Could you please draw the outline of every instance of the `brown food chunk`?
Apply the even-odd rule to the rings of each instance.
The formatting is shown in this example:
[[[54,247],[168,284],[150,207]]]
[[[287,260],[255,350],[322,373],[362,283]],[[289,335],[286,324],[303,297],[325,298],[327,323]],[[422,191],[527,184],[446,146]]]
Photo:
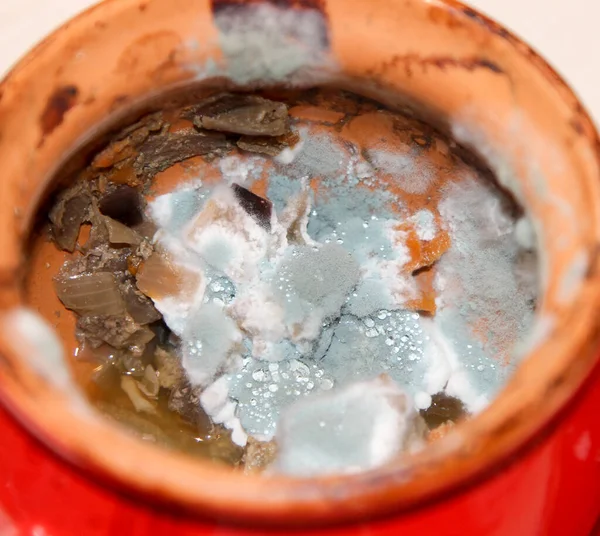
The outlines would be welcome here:
[[[90,168],[103,172],[102,178],[114,184],[133,186],[141,186],[142,182],[134,168],[134,162],[138,156],[140,147],[152,134],[161,130],[167,131],[168,127],[162,119],[162,113],[158,112],[144,117],[138,122],[124,129],[103,151],[96,155]],[[120,221],[127,225],[134,225],[140,222],[142,218],[138,218],[134,221]],[[119,221],[119,218],[109,213],[104,214],[113,217]]]
[[[288,110],[285,104],[269,100],[253,95],[244,95],[222,94],[208,99],[203,103],[191,110],[194,124],[199,128],[239,134],[250,136],[283,136],[288,129]]]
[[[148,220],[143,222],[139,224],[134,225],[133,228],[138,234],[147,240],[152,240],[158,228],[154,222]]]
[[[160,131],[164,124],[161,113],[146,116],[136,123],[123,130],[104,150],[97,154],[92,163],[92,167],[98,169],[107,169],[116,166],[137,155],[139,146],[145,142],[152,132]]]
[[[92,249],[89,250],[84,258],[77,262],[81,265],[81,271],[100,272],[107,272],[115,274],[120,272],[124,272],[128,269],[127,259],[133,252],[131,248],[127,247],[116,249],[105,244],[103,245],[97,245]]]
[[[309,245],[309,239],[307,229],[307,216],[311,206],[310,189],[305,187],[301,191],[294,195],[287,201],[287,205],[279,216],[279,220],[281,224],[286,230],[286,235],[290,244]]]
[[[135,158],[130,158],[118,163],[108,171],[105,176],[106,180],[115,185],[126,185],[133,188],[133,187],[137,188],[143,185],[143,177],[138,177],[138,173],[134,166]]]
[[[287,146],[269,142],[275,138],[259,137],[244,136],[237,141],[237,145],[240,149],[251,152],[268,155],[269,156],[276,156]]]
[[[77,321],[77,328],[79,337],[84,339],[93,347],[100,347],[104,342],[117,349],[122,349],[135,347],[142,348],[155,337],[154,332],[146,326],[142,326],[133,321],[133,319],[128,316],[89,315],[91,316],[81,316]]]
[[[199,427],[206,427],[210,426],[210,421],[208,417],[202,410],[200,404],[201,387],[192,387],[186,380],[171,391],[171,393],[168,404],[169,409],[177,413],[187,422]]]
[[[139,141],[139,137],[143,135],[144,132],[159,132],[166,124],[163,118],[162,112],[155,112],[157,113],[150,114],[143,117],[137,122],[127,127],[121,131],[115,139],[119,140],[129,136],[133,138],[133,141]]]
[[[432,396],[432,403],[430,407],[420,412],[430,430],[434,429],[450,421],[455,423],[467,415],[467,412],[461,400],[441,392]]]
[[[101,152],[97,154],[92,163],[92,167],[99,169],[109,168],[122,161],[135,155],[135,150],[129,138],[126,139],[118,140],[111,143]],[[149,134],[146,130],[146,136]]]
[[[189,130],[188,131],[152,136],[140,147],[140,155],[135,162],[134,166],[141,176],[149,178],[179,162],[195,156],[206,155],[213,153],[220,153],[231,148],[231,143],[222,135]]]
[[[143,325],[152,323],[161,319],[162,316],[148,297],[138,290],[129,279],[122,284],[121,289],[126,308],[128,313],[136,323]]]
[[[242,208],[250,215],[264,228],[270,230],[271,226],[272,204],[269,200],[261,197],[242,187],[235,183],[232,184],[232,189],[237,200]]]
[[[113,274],[106,272],[99,273],[62,276],[55,279],[55,287],[58,297],[66,307],[81,315],[118,315],[126,313],[125,303],[120,292],[116,278]]]
[[[108,240],[110,244],[115,246],[122,245],[137,245],[141,244],[142,239],[140,235],[130,228],[116,220],[105,216],[104,221],[108,236]]]
[[[77,184],[66,190],[60,195],[49,213],[49,218],[52,224],[52,232],[55,242],[61,249],[72,252],[75,248],[81,225],[88,219],[88,212],[91,202],[91,196],[87,182],[78,182]]]
[[[262,472],[276,457],[277,450],[277,446],[274,440],[267,442],[258,441],[249,435],[244,457],[244,474],[254,474]]]
[[[271,137],[265,136],[242,136],[237,142],[238,147],[243,150],[256,153],[263,154],[270,156],[276,156],[284,149],[295,145],[299,140],[298,135],[292,132],[289,132],[282,136]]]

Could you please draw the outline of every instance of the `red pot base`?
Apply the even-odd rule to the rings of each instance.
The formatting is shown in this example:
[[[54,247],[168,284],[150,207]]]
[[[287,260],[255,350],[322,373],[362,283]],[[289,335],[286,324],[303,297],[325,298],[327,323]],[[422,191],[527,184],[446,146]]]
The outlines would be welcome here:
[[[600,525],[594,523],[600,516],[600,419],[595,418],[600,404],[600,366],[595,372],[559,424],[550,435],[515,460],[501,472],[483,482],[406,515],[346,526],[295,531],[296,536],[390,536],[400,534],[404,536],[517,536],[539,535],[548,536],[595,536],[600,534]],[[228,526],[225,521],[208,521],[186,517],[133,500],[92,481],[71,465],[59,459],[21,428],[4,410],[0,410],[0,428],[2,435],[0,446],[0,470],[4,484],[0,489],[0,535],[5,536],[69,536],[81,534],[86,536],[168,534],[183,536],[249,536],[263,534],[282,536],[289,534],[287,529],[272,530],[256,527]]]

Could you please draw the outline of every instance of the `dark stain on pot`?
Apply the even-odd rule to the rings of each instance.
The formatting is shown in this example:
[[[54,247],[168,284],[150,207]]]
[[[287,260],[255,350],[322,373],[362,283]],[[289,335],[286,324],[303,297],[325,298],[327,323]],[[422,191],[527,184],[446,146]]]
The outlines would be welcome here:
[[[48,100],[46,106],[40,118],[40,122],[43,135],[42,140],[46,136],[50,134],[63,122],[65,114],[76,104],[79,92],[78,88],[73,85],[66,85],[55,90]]]
[[[433,4],[428,6],[428,16],[434,23],[441,26],[445,26],[449,28],[458,28],[463,27],[465,22],[462,17],[457,17],[455,12],[444,5],[437,5]]]
[[[570,125],[573,129],[578,135],[583,135],[585,132],[585,130],[582,123],[578,117],[573,117],[569,122]]]
[[[591,256],[589,265],[585,274],[585,279],[590,279],[595,278],[597,274],[600,269],[600,242],[593,247],[593,250]]]
[[[564,386],[568,383],[569,378],[566,374],[562,374],[554,378],[547,391],[547,396],[556,391],[562,390]]]
[[[512,35],[504,28],[500,26],[496,23],[490,19],[479,13],[475,10],[469,7],[464,7],[460,8],[460,11],[469,18],[475,21],[501,37],[509,39],[512,39]]]
[[[577,134],[582,136],[588,134],[592,136],[596,136],[593,125],[589,119],[584,108],[578,101],[573,108],[573,117],[569,120],[570,125]]]
[[[482,18],[480,14],[476,11],[473,9],[469,7],[466,7],[462,8],[463,15],[464,13],[466,16],[475,20],[478,22],[482,22]]]
[[[493,62],[484,58],[479,58],[475,57],[471,58],[434,57],[433,57],[431,58],[425,58],[421,61],[423,65],[433,65],[442,70],[444,70],[448,67],[461,68],[471,71],[479,69],[486,69],[498,74],[502,74],[503,72],[499,66]]]
[[[414,66],[420,66],[424,71],[429,67],[433,67],[442,70],[449,68],[463,69],[469,71],[473,71],[481,69],[488,70],[495,74],[504,74],[502,68],[495,63],[485,58],[475,57],[456,58],[452,57],[440,56],[421,57],[415,54],[393,56],[391,60],[383,63],[378,72],[383,73],[390,68],[396,68],[403,66],[408,77],[412,76]],[[376,74],[377,70],[371,69],[370,74]]]

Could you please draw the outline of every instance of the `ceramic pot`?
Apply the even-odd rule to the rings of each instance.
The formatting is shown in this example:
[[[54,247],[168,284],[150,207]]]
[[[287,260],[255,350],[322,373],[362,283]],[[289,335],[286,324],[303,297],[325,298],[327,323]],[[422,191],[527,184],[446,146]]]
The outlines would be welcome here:
[[[567,85],[534,51],[503,28],[468,7],[451,0],[256,0],[109,0],[72,20],[43,42],[15,67],[0,87],[0,352],[0,394],[8,411],[55,454],[50,453],[3,416],[2,467],[11,485],[0,490],[7,526],[13,521],[26,529],[39,525],[50,534],[136,534],[175,531],[179,534],[288,534],[292,526],[307,534],[526,534],[588,535],[600,511],[600,420],[594,416],[600,401],[600,373],[598,369],[600,193],[597,133],[584,109]],[[485,160],[502,186],[510,190],[535,221],[542,259],[542,296],[532,334],[520,349],[525,359],[494,403],[480,415],[460,425],[450,440],[437,442],[404,463],[356,475],[305,480],[247,477],[138,442],[94,414],[77,394],[57,333],[28,304],[23,282],[29,266],[28,237],[41,202],[53,187],[56,172],[112,122],[156,105],[158,96],[183,90],[206,81],[249,89],[279,86],[305,87],[326,84],[347,88],[427,119]]]

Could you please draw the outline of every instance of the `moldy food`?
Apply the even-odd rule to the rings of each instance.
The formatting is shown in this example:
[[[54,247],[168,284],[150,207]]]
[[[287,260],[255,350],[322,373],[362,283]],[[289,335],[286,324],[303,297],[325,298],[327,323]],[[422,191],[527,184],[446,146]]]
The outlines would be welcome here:
[[[34,247],[60,250],[60,269],[50,271],[58,298],[68,310],[61,321],[75,322],[74,371],[97,409],[139,435],[141,439],[236,466],[249,473],[265,472],[306,476],[359,471],[378,466],[445,436],[456,422],[485,408],[508,378],[513,347],[531,325],[537,294],[535,240],[528,219],[465,152],[429,126],[354,95],[334,90],[313,90],[300,94],[255,95],[215,93],[185,107],[149,114],[114,136],[69,186],[57,192]]]

